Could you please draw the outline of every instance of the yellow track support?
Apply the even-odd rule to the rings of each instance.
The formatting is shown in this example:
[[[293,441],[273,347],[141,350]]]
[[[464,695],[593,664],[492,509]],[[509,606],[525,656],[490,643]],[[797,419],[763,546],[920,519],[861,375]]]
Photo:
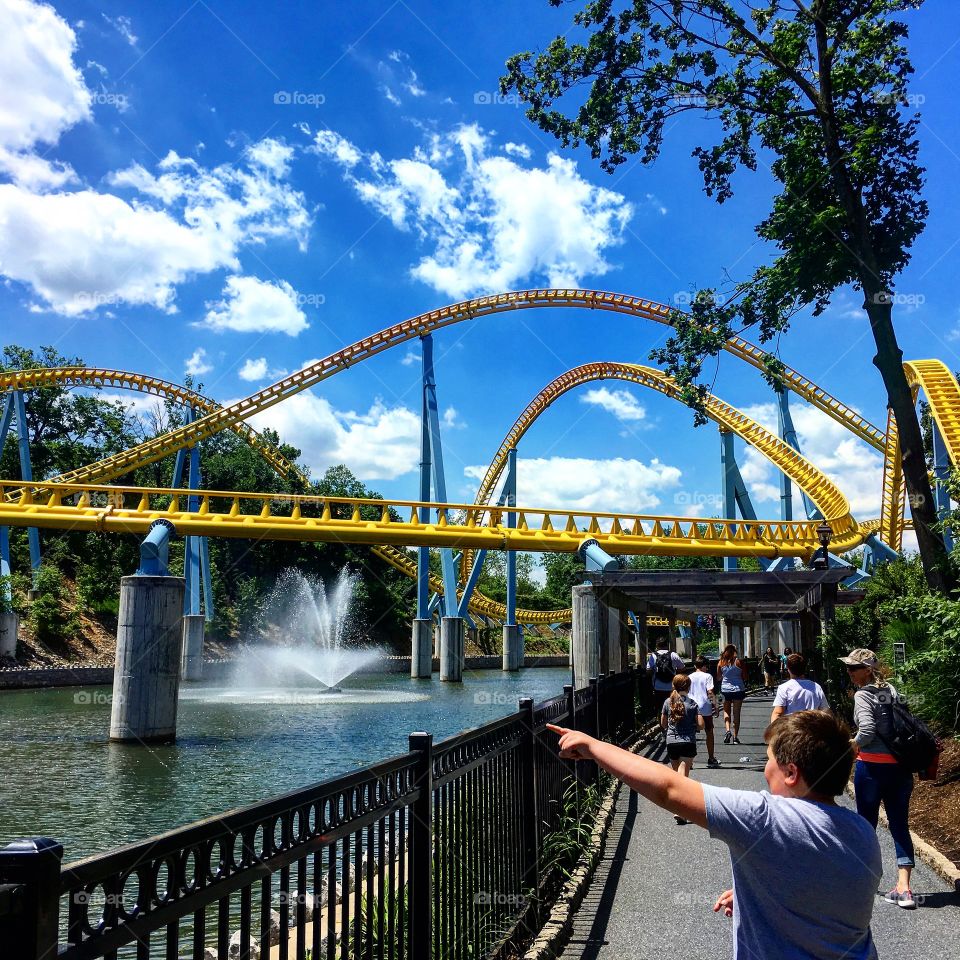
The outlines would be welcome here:
[[[464,504],[197,490],[101,485],[75,485],[47,482],[0,481],[0,493],[17,493],[16,503],[5,495],[0,503],[0,525],[83,531],[125,532],[143,536],[154,520],[164,518],[173,522],[181,535],[381,545],[500,549],[534,552],[575,552],[587,531],[610,553],[627,555],[810,556],[818,546],[814,522],[717,520],[517,507],[525,522],[516,528],[502,525],[504,509]],[[862,543],[861,527],[849,515],[830,512],[826,514],[835,532],[832,545],[841,552]],[[422,522],[427,510],[441,510],[446,522]],[[189,498],[200,498],[201,509],[195,513],[180,509]],[[828,497],[821,489],[822,503],[845,502],[841,493]],[[785,463],[785,468],[796,473],[796,463]]]
[[[904,368],[915,402],[920,391],[924,393],[930,406],[931,413],[939,429],[949,456],[955,466],[960,464],[960,386],[948,367],[941,360],[919,360],[904,362]],[[885,450],[882,513],[879,532],[880,537],[894,549],[901,549],[903,529],[908,526],[904,517],[906,501],[901,452],[895,418],[891,409],[888,413],[887,440]]]
[[[566,307],[606,310],[670,325],[675,309],[651,300],[597,290],[540,289],[507,293],[465,301],[419,315],[371,335],[229,406],[212,412],[180,428],[58,478],[66,482],[79,483],[112,479],[194,444],[334,375],[347,367],[407,341],[460,322],[519,309]],[[796,393],[878,449],[883,449],[883,436],[877,428],[793,370],[786,368],[783,375],[784,382]],[[735,336],[726,342],[725,349],[759,369],[762,365],[762,350]],[[0,389],[13,389],[30,377],[42,378],[41,370],[0,375]]]

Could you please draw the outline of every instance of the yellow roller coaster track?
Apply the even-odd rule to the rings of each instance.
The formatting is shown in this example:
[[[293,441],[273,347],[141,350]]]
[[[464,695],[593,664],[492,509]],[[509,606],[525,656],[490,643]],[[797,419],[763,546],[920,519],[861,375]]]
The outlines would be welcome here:
[[[940,431],[950,459],[954,465],[960,465],[960,387],[949,368],[940,360],[918,360],[903,363],[915,403],[921,389],[925,395],[933,417]],[[887,436],[884,454],[883,496],[879,532],[880,537],[894,549],[901,549],[903,530],[907,525],[904,518],[906,501],[905,486],[896,421],[892,410],[888,410]]]
[[[57,479],[74,483],[109,480],[129,472],[136,467],[151,463],[214,434],[330,377],[348,367],[407,341],[456,323],[520,309],[563,307],[586,308],[610,311],[670,325],[675,309],[646,299],[596,290],[541,289],[507,293],[465,301],[419,315],[366,337],[248,397],[209,413],[191,423],[93,464],[78,469]],[[786,367],[782,378],[789,388],[881,451],[884,446],[884,436],[876,427],[795,371]],[[757,368],[762,368],[763,350],[735,336],[726,342],[725,349]],[[43,371],[19,371],[0,375],[0,390],[30,386],[31,379],[43,380]]]

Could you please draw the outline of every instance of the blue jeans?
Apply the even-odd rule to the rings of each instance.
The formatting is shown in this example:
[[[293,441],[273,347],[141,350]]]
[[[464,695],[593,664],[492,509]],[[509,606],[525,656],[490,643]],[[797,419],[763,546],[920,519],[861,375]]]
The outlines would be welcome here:
[[[857,811],[876,829],[881,802],[888,818],[890,832],[894,841],[898,867],[911,867],[915,865],[913,844],[908,825],[910,799],[913,788],[913,774],[896,764],[879,763],[857,760],[855,769],[854,782]]]

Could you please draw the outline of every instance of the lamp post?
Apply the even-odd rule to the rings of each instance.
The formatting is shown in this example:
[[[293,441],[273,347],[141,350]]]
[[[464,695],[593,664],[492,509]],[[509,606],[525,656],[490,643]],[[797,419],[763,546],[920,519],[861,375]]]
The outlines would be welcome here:
[[[825,570],[829,568],[828,546],[832,535],[832,529],[824,520],[816,527],[815,532],[821,544],[821,548],[814,555],[811,565],[811,569],[818,570]]]

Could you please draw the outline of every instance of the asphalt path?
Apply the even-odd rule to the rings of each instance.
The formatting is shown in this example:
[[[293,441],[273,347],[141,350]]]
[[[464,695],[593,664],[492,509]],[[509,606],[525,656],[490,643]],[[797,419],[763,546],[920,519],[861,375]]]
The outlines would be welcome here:
[[[573,920],[572,937],[559,957],[564,960],[721,960],[732,955],[731,921],[712,911],[717,896],[732,884],[728,848],[695,825],[677,825],[673,817],[624,787],[620,792],[605,851],[584,900]],[[912,911],[883,902],[883,894],[896,883],[895,857],[890,833],[881,826],[879,833],[885,873],[873,912],[872,931],[880,957],[902,960],[956,960],[960,955],[960,898],[950,885],[919,859],[911,885],[919,906]],[[772,696],[750,696],[744,704],[739,744],[723,745],[721,722],[715,751],[722,767],[706,768],[706,748],[701,739],[693,775],[702,782],[742,789],[764,790],[765,749],[761,737],[769,719]],[[655,744],[645,755],[662,760],[663,747]],[[852,808],[852,801],[845,796],[843,802]]]

